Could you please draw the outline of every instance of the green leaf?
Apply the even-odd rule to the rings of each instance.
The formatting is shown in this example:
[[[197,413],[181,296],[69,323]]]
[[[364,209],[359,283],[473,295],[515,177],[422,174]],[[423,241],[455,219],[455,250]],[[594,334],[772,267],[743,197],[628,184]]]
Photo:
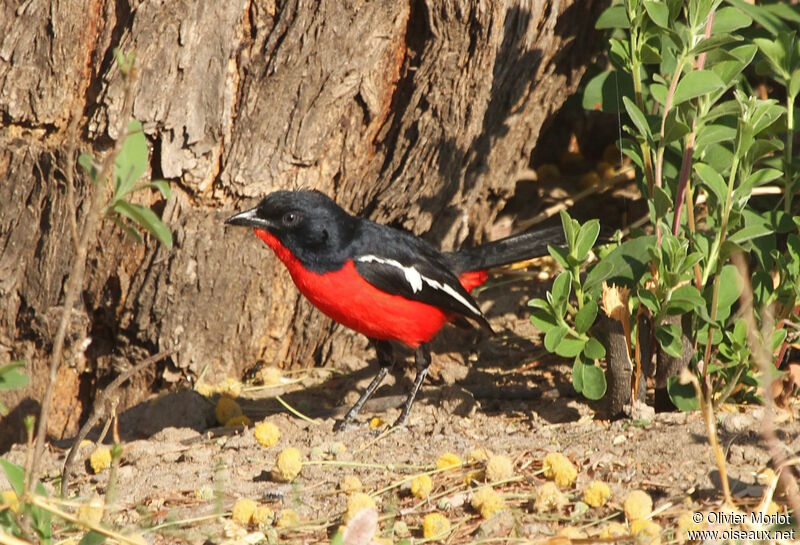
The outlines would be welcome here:
[[[695,390],[692,384],[681,384],[678,376],[672,376],[667,379],[667,392],[673,404],[680,410],[684,412],[694,411],[699,409],[699,404],[697,399]]]
[[[9,483],[18,497],[22,497],[24,489],[25,472],[22,466],[13,463],[4,458],[0,458],[0,466],[3,470]]]
[[[789,79],[790,75],[784,68],[787,52],[780,41],[770,38],[754,38],[753,41],[757,46],[769,63],[770,66],[782,80]]]
[[[625,96],[622,97],[627,112],[629,116],[639,132],[641,136],[645,137],[647,140],[651,140],[652,137],[648,122],[645,116],[632,100]]]
[[[130,120],[128,127],[128,133],[120,151],[115,161],[114,178],[114,199],[121,199],[133,189],[136,183],[145,172],[147,168],[148,152],[146,139],[140,122],[136,120]]]
[[[721,33],[702,40],[690,51],[690,56],[694,56],[714,50],[733,42],[738,42],[743,40],[743,38],[739,36],[726,33]]]
[[[679,328],[676,324],[668,323],[664,323],[656,327],[655,334],[656,338],[664,351],[669,355],[676,358],[682,357],[682,353],[681,332]]]
[[[644,0],[644,6],[650,19],[658,26],[664,28],[669,28],[669,10],[666,4],[662,1]]]
[[[592,294],[595,299],[599,297],[603,281],[629,287],[634,286],[647,270],[650,259],[648,248],[655,244],[655,236],[651,235],[636,238],[625,242],[613,250],[599,262],[587,275],[583,284],[584,290]]]
[[[787,91],[790,97],[796,97],[800,91],[800,68],[793,69]]]
[[[92,530],[86,533],[80,541],[78,545],[100,545],[105,542],[106,536],[97,532]],[[331,544],[333,545],[333,539]]]
[[[585,344],[583,351],[584,355],[589,359],[594,360],[598,360],[604,358],[606,355],[606,351],[604,345],[600,341],[593,337]]]
[[[157,239],[171,249],[173,244],[172,239],[172,235],[169,229],[158,217],[151,209],[135,204],[130,203],[124,200],[119,200],[114,203],[113,210],[121,214],[152,233]]]
[[[565,238],[568,246],[571,248],[574,246],[577,233],[577,222],[575,222],[565,210],[560,210],[560,218],[565,235]]]
[[[573,387],[577,393],[583,393],[583,371],[586,365],[582,362],[580,358],[576,358],[572,370],[572,381]]]
[[[601,368],[595,365],[586,365],[583,369],[583,388],[582,393],[587,399],[594,400],[598,400],[602,398],[606,392],[607,386],[605,374]]]
[[[710,166],[704,163],[697,163],[694,168],[706,188],[710,190],[720,205],[725,202],[727,194],[727,185],[719,173]]]
[[[534,326],[545,334],[553,328],[557,327],[558,325],[554,317],[550,314],[542,310],[536,310],[531,314],[530,319]]]
[[[555,303],[558,304],[565,303],[569,299],[571,292],[572,274],[568,271],[564,271],[558,275],[553,284],[551,292]]]
[[[5,390],[18,389],[27,386],[29,379],[27,375],[17,370],[25,365],[25,361],[21,360],[16,360],[0,367],[0,390]]]
[[[575,247],[575,256],[580,262],[584,261],[596,241],[600,231],[600,225],[599,220],[593,219],[586,222],[580,229],[577,235]]]
[[[733,141],[736,136],[736,128],[720,124],[702,125],[697,133],[697,137],[695,147],[698,152],[702,152],[708,145],[724,142]]]
[[[675,289],[672,293],[669,304],[669,310],[675,309],[677,312],[668,312],[668,314],[677,314],[688,313],[699,307],[705,307],[706,303],[699,291],[695,286],[689,284],[685,284]]]
[[[168,182],[164,180],[155,180],[151,182],[144,185],[143,187],[158,190],[161,194],[164,199],[169,199],[171,195],[171,190],[170,186]]]
[[[750,225],[752,226],[747,226],[737,231],[733,234],[729,236],[728,240],[737,244],[741,244],[746,241],[765,236],[773,232],[769,226],[763,225]]]
[[[641,287],[637,290],[637,295],[641,304],[643,304],[651,313],[656,314],[660,307],[660,303],[655,295],[650,291]]]
[[[550,329],[546,334],[544,340],[544,344],[545,348],[548,352],[555,353],[557,348],[567,334],[568,331],[566,327],[562,326],[558,326]]]
[[[673,99],[673,106],[676,106],[691,99],[708,94],[725,87],[724,83],[717,74],[709,70],[695,70],[684,75],[678,82]]]
[[[625,29],[630,27],[630,24],[626,10],[624,6],[619,4],[617,5],[612,5],[601,13],[596,22],[595,27],[597,29],[609,29],[618,28]]]
[[[653,188],[654,192],[654,202],[656,217],[659,219],[663,218],[672,208],[672,203],[670,198],[663,188],[656,186]]]
[[[778,329],[773,332],[771,338],[770,345],[772,353],[776,352],[786,339],[788,334],[787,329]]]
[[[676,114],[676,110],[671,110],[668,114],[665,124],[664,144],[666,145],[681,139],[691,131],[690,127],[685,123],[677,119]]]
[[[717,320],[722,321],[726,320],[730,315],[731,307],[736,300],[737,302],[742,290],[742,281],[735,266],[731,264],[727,264],[722,268],[719,287],[717,310]]]
[[[81,154],[78,158],[78,163],[84,170],[89,176],[92,182],[97,183],[98,181],[98,171],[94,163],[94,160],[92,156],[88,154]]]
[[[664,105],[666,104],[666,99],[669,91],[667,86],[663,84],[659,83],[655,83],[650,86],[650,91],[652,96],[659,104]]]
[[[332,536],[331,541],[331,545],[345,545],[344,538],[344,534],[342,531],[338,531]]]
[[[633,84],[629,74],[613,70],[608,70],[598,74],[589,80],[584,89],[582,100],[583,109],[594,111],[598,110],[607,113],[618,113],[622,104],[621,96],[633,96]]]
[[[746,14],[771,33],[776,36],[780,31],[788,30],[787,25],[778,17],[761,5],[752,5],[751,3],[741,0],[727,0],[727,3]]]
[[[578,312],[575,318],[575,328],[578,333],[583,334],[594,324],[598,311],[598,306],[596,302],[590,299]]]
[[[752,18],[742,11],[733,7],[727,6],[716,10],[712,28],[712,34],[720,34],[732,32],[739,29],[749,27],[752,23]]]
[[[555,353],[560,356],[567,358],[573,358],[582,352],[586,343],[585,340],[569,336],[565,336],[555,348]]]
[[[565,248],[557,246],[548,245],[548,252],[553,259],[564,269],[570,269],[571,267],[568,259],[569,251]]]

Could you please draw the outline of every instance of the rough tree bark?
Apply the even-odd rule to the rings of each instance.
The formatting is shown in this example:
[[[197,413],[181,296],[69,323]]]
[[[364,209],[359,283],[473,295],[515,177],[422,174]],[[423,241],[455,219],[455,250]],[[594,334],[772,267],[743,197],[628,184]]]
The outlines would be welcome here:
[[[75,309],[68,354],[61,372],[52,436],[71,433],[96,384],[135,354],[183,345],[161,376],[193,375],[208,365],[215,376],[236,373],[259,360],[284,366],[304,366],[340,358],[363,346],[363,340],[335,327],[298,296],[286,273],[245,233],[223,228],[224,215],[279,187],[320,188],[350,210],[410,229],[447,248],[481,237],[513,191],[518,172],[527,168],[541,128],[576,87],[586,64],[599,45],[593,25],[603,1],[398,0],[233,0],[222,2],[195,0],[32,0],[0,4],[0,286],[0,359],[23,357],[32,362],[33,385],[20,395],[36,399],[44,385],[41,378],[71,256],[64,179],[68,153],[104,151],[113,140],[122,92],[112,49],[135,51],[138,70],[133,113],[143,123],[152,148],[151,175],[170,179],[175,193],[168,203],[153,201],[176,236],[172,252],[151,241],[137,247],[108,221],[90,261],[80,307]],[[70,141],[67,128],[72,110],[81,112],[80,142]],[[85,206],[85,181],[78,185],[79,222]],[[147,385],[157,376],[140,378]]]

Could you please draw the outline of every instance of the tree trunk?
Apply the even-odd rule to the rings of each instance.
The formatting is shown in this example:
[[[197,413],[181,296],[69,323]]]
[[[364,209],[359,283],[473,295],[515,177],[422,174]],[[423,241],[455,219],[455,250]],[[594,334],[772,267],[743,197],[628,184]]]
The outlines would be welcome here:
[[[284,269],[248,232],[223,228],[223,217],[278,188],[317,188],[350,210],[409,229],[446,248],[482,237],[514,189],[518,171],[526,169],[542,126],[577,86],[586,64],[600,44],[592,26],[604,2],[564,0],[522,2],[435,0],[420,1],[244,0],[225,1],[34,0],[0,6],[0,177],[0,341],[7,359],[23,357],[31,361],[32,386],[20,395],[38,399],[44,387],[44,369],[72,256],[64,179],[69,156],[83,151],[101,155],[114,140],[124,90],[112,50],[136,52],[133,116],[142,121],[151,146],[151,176],[170,180],[174,193],[168,203],[153,201],[176,238],[171,251],[151,240],[138,246],[107,221],[90,256],[80,307],[75,308],[50,434],[71,434],[94,389],[119,365],[144,352],[182,346],[170,363],[139,382],[199,374],[207,365],[213,377],[235,374],[259,360],[289,368],[333,361],[364,347],[364,340],[333,325],[298,295]],[[86,208],[86,182],[76,176],[79,225]],[[81,116],[77,142],[70,138],[69,121],[73,110]],[[122,405],[135,401],[142,389],[133,387]]]

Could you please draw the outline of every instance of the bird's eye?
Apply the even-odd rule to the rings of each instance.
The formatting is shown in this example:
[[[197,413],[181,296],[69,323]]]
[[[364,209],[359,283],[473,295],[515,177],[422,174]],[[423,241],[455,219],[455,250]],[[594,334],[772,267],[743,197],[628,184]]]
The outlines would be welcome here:
[[[290,227],[295,225],[299,222],[300,218],[299,214],[295,212],[288,212],[283,216],[282,221],[285,226]]]

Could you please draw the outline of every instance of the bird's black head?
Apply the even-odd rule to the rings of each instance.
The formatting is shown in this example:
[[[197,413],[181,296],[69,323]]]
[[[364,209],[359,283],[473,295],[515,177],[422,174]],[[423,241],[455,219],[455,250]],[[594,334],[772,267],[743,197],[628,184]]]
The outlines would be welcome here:
[[[231,216],[225,222],[225,224],[247,226],[270,233],[297,258],[307,266],[313,269],[326,268],[326,264],[319,263],[320,259],[338,259],[340,252],[351,240],[358,222],[327,196],[318,191],[276,191],[264,198],[256,207]]]

